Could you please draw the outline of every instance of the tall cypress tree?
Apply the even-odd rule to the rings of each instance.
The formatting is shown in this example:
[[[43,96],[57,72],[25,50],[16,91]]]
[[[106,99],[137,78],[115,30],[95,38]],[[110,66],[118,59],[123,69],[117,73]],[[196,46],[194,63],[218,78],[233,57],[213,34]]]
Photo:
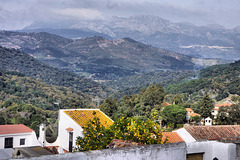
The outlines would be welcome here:
[[[200,113],[203,118],[212,117],[212,114],[211,114],[214,107],[213,101],[209,96],[207,93],[206,96],[205,94],[202,100],[201,99],[199,104],[200,112]]]

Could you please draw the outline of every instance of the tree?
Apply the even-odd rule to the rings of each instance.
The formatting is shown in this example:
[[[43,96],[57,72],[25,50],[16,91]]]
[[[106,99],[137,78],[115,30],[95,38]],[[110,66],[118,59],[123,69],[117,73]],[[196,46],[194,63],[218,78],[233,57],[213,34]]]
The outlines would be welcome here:
[[[4,115],[1,111],[0,113],[0,125],[5,125],[6,123]]]
[[[118,109],[117,102],[118,104],[117,99],[114,99],[114,100],[110,98],[106,98],[108,99],[105,99],[104,103],[100,106],[100,110],[102,111],[109,116],[112,117],[114,112]]]
[[[219,109],[216,121],[218,123],[216,124],[223,125],[229,125],[233,123],[230,118],[229,116],[229,112],[231,108],[232,107],[225,106],[221,106]]]
[[[158,106],[162,103],[165,96],[164,89],[160,84],[156,84],[158,85],[151,85],[143,92],[141,96],[141,100],[144,104],[145,106],[150,105],[152,107],[156,107],[158,104]]]
[[[203,118],[212,117],[212,114],[211,114],[214,107],[213,101],[209,96],[207,93],[206,95],[204,95],[203,99],[201,99],[198,105],[199,109],[200,109],[200,113]]]
[[[240,124],[240,105],[238,104],[234,104],[230,106],[229,115],[229,119],[230,117],[231,122],[235,123]]]
[[[88,122],[84,128],[83,126],[84,132],[83,131],[84,137],[77,137],[76,142],[76,146],[75,151],[87,151],[94,150],[105,149],[108,144],[110,143],[113,138],[113,134],[110,130],[105,128],[101,123],[99,118],[98,117],[94,117],[94,119],[89,121]]]
[[[185,108],[181,106],[175,105],[169,105],[165,107],[162,112],[162,116],[164,121],[167,122],[174,123],[174,128],[176,128],[176,125],[179,123],[184,123],[184,122],[186,119],[186,112],[187,112]]]
[[[181,105],[182,107],[183,101],[183,96],[178,94],[178,96],[177,94],[174,98],[174,104],[177,105]]]
[[[231,99],[233,101],[236,103],[239,103],[240,101],[240,96],[232,96]]]
[[[151,119],[154,120],[159,120],[163,117],[160,116],[160,112],[156,109],[155,108],[151,110]]]
[[[199,123],[201,121],[201,117],[197,115],[193,117],[193,120],[197,123]]]
[[[158,144],[167,143],[167,139],[166,138],[163,142],[162,137],[162,133],[160,129],[160,125],[156,123],[155,124],[152,120],[148,119],[144,121],[138,118],[127,118],[123,117],[117,121],[115,121],[113,125],[112,124],[111,129],[114,133],[114,138],[117,139],[121,139],[133,141],[138,143],[147,144]]]
[[[157,144],[168,143],[168,139],[162,140],[162,133],[158,124],[149,119],[145,121],[141,120],[142,119],[135,118],[123,117],[114,122],[115,123],[108,128],[105,128],[100,122],[99,118],[93,118],[95,119],[89,121],[85,127],[83,127],[84,131],[84,133],[83,131],[84,137],[77,137],[76,142],[76,146],[75,151],[85,151],[103,149],[114,139],[119,139],[132,141],[143,144]]]

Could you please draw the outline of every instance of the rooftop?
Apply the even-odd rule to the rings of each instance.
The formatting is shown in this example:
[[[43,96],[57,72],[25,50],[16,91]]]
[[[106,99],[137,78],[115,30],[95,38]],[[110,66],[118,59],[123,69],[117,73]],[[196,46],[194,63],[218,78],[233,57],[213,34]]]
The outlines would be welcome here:
[[[184,127],[186,130],[194,139],[199,140],[218,140],[231,137],[240,137],[240,125],[218,125],[214,126],[188,126]]]
[[[169,143],[184,142],[184,140],[176,133],[178,132],[162,132],[163,136],[163,139],[162,137],[163,141],[167,138],[169,141]]]
[[[231,103],[225,103],[223,104],[216,104],[215,107],[228,106],[234,105]]]
[[[172,104],[165,102],[163,103],[163,107],[165,107]]]
[[[201,115],[197,113],[193,113],[195,112],[190,108],[184,108],[186,109],[188,113],[187,112],[188,115],[193,117],[197,116],[201,117]]]
[[[16,125],[0,125],[0,135],[6,134],[10,134],[23,133],[31,132],[35,131],[22,124],[18,124]]]
[[[188,111],[186,112],[195,112],[190,108],[184,108]]]
[[[112,120],[106,115],[98,109],[76,109],[74,110],[65,110],[64,113],[65,113],[69,116],[76,122],[81,126],[85,126],[88,121],[94,119],[94,117],[98,117],[100,119],[100,123],[104,126],[107,127],[113,124],[113,120]]]

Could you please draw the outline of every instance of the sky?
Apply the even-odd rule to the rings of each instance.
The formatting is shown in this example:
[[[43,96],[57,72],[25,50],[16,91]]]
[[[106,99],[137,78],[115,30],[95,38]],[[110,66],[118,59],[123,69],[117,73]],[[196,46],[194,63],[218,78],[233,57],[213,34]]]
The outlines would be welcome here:
[[[124,17],[128,17],[136,15],[153,15],[175,22],[188,22],[199,26],[211,24],[218,24],[228,28],[233,28],[240,25],[240,0],[0,0],[0,30],[15,30],[22,29],[30,25],[50,25],[53,27],[66,26],[76,24],[83,21],[109,21],[113,16]]]

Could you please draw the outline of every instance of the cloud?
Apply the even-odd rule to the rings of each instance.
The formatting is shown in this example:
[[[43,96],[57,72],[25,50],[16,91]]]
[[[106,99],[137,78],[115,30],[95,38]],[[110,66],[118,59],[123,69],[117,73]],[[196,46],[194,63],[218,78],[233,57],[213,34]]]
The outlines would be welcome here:
[[[0,0],[0,29],[20,29],[32,23],[44,24],[62,24],[66,25],[74,22],[84,20],[84,21],[91,20],[108,20],[111,16],[126,17],[137,15],[152,15],[164,18],[174,22],[181,22],[183,21],[192,23],[198,25],[204,25],[212,23],[218,23],[229,28],[235,27],[240,24],[240,12],[239,8],[240,4],[240,0],[180,0],[137,0],[20,0]]]
[[[63,9],[57,9],[53,10],[53,14],[54,13],[58,15],[62,17],[60,18],[64,18],[70,20],[103,20],[104,18],[103,13],[98,10],[94,9],[82,8],[67,8]]]

